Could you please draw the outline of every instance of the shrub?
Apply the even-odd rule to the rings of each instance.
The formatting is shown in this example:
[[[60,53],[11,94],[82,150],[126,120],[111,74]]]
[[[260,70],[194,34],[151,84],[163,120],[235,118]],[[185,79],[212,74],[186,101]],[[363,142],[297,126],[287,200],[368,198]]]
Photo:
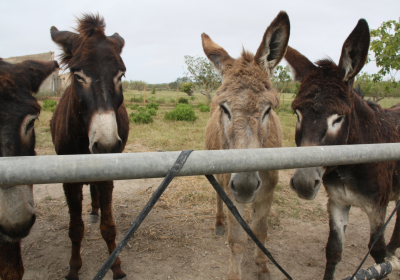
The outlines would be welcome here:
[[[210,112],[210,107],[201,103],[203,105],[199,106],[198,107],[200,112]]]
[[[130,104],[132,105],[127,105],[127,107],[133,110],[137,110],[139,107],[139,105],[137,104]]]
[[[151,94],[155,94],[156,92],[156,88],[154,87],[153,86]]]
[[[189,100],[187,98],[181,97],[180,97],[178,101],[178,103],[183,104],[189,104]]]
[[[166,112],[163,119],[172,120],[190,121],[194,121],[198,118],[197,117],[193,108],[194,107],[184,104],[177,104],[175,108],[171,111],[170,112]]]
[[[44,100],[43,103],[42,109],[45,111],[49,111],[54,112],[55,108],[57,104],[57,102],[53,100]]]
[[[161,98],[159,99],[158,100],[157,98],[156,103],[161,104],[165,104],[165,99]]]
[[[137,113],[131,113],[129,116],[130,123],[131,122],[142,124],[146,124],[154,122],[153,121],[153,119],[149,112],[146,111],[148,110],[139,110],[139,112]],[[143,108],[142,106],[141,108]]]
[[[172,98],[170,99],[170,103],[175,104],[176,104],[176,99]]]
[[[136,99],[136,96],[132,97],[130,100],[131,102],[142,103],[143,101],[143,95],[139,95]]]
[[[195,101],[197,98],[195,96],[191,96],[190,99],[191,101]]]
[[[160,106],[158,104],[151,102],[153,103],[150,103],[146,104],[146,108],[148,109],[155,108],[153,109],[158,110],[158,106]]]
[[[150,108],[146,111],[152,116],[156,116],[157,112],[158,111],[154,108]]]

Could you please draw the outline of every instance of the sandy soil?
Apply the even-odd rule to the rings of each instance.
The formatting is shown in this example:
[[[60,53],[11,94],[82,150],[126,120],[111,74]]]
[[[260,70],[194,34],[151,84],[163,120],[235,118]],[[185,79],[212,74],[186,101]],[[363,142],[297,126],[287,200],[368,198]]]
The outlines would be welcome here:
[[[175,203],[162,198],[156,205],[121,255],[123,269],[127,274],[129,279],[226,279],[227,270],[230,251],[226,241],[226,234],[221,237],[214,236],[214,212],[212,206],[206,207],[182,203]],[[25,271],[24,279],[63,279],[69,269],[70,243],[68,236],[68,210],[64,197],[61,184],[37,185],[34,188],[38,218],[29,236],[23,240],[22,248]],[[279,225],[270,230],[267,247],[276,259],[294,279],[322,279],[325,263],[325,246],[328,235],[328,221],[308,221],[303,219],[287,218],[281,220]],[[117,241],[121,238],[159,184],[162,179],[146,179],[144,180],[116,181],[114,192],[114,216],[118,229]],[[367,216],[358,209],[354,208],[351,213],[343,259],[338,268],[338,280],[346,277],[354,271],[366,253],[369,234],[369,226]],[[108,256],[106,246],[98,230],[99,224],[89,224],[90,200],[89,189],[87,185],[84,189],[84,206],[85,236],[82,245],[83,266],[81,270],[80,279],[92,279]],[[256,279],[256,269],[253,259],[254,243],[249,239],[243,266],[243,280]],[[269,266],[274,279],[286,279],[271,262]],[[326,209],[326,194],[321,190],[316,200]],[[287,186],[291,171],[284,171],[281,178],[282,184]],[[386,232],[386,239],[389,240],[393,227],[393,221]],[[176,178],[173,183],[175,186],[187,178]],[[373,260],[369,257],[364,267],[372,266]],[[389,279],[400,279],[400,275],[396,272]],[[391,203],[388,212],[392,211],[395,204]],[[110,271],[104,279],[112,279]],[[273,215],[280,215],[275,211],[273,206]],[[300,200],[305,204],[310,202]]]

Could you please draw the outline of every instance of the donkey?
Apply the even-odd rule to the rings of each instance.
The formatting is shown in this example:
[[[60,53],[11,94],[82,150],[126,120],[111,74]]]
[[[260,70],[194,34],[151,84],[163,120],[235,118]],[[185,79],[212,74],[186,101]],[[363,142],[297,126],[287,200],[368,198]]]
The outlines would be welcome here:
[[[315,65],[297,51],[289,47],[286,54],[285,58],[293,69],[295,79],[301,82],[298,94],[292,104],[292,108],[297,115],[297,119],[295,139],[297,146],[341,145],[348,144],[389,143],[400,142],[400,107],[393,107],[389,109],[384,109],[379,105],[371,101],[366,101],[353,91],[354,78],[362,68],[367,58],[370,39],[368,23],[361,18],[358,23],[344,43],[338,67],[333,61],[328,59],[320,60]],[[370,235],[369,248],[384,225],[386,210],[389,201],[399,199],[400,189],[400,170],[399,161],[387,162],[297,169],[291,179],[290,186],[301,198],[313,200],[323,182],[328,194],[328,205],[330,233],[326,247],[326,256],[327,260],[324,279],[334,279],[336,267],[342,256],[344,237],[349,217],[349,211],[352,206],[360,207],[368,215],[370,223]],[[378,240],[370,253],[377,263],[383,262],[385,258],[393,255],[395,251],[400,245],[400,216],[398,211],[396,224],[392,238],[387,247],[383,235]]]
[[[16,64],[11,64],[0,59],[0,157],[19,156],[35,156],[35,141],[34,122],[38,118],[41,108],[36,99],[31,95],[38,91],[41,84],[58,66],[56,61],[44,62],[29,60]],[[7,280],[15,280],[22,279],[24,272],[20,245],[21,239],[28,235],[36,219],[33,197],[32,185],[10,186],[0,187],[0,279]]]
[[[213,64],[222,77],[222,83],[211,103],[210,118],[206,127],[205,144],[207,150],[228,149],[239,149],[277,147],[282,146],[282,132],[279,120],[274,110],[279,104],[278,94],[272,87],[270,78],[273,74],[273,70],[279,63],[285,54],[290,34],[290,24],[288,16],[285,12],[280,12],[267,29],[255,56],[249,52],[243,50],[241,56],[237,59],[232,58],[224,49],[212,41],[208,35],[202,33],[202,43],[205,54]],[[251,204],[252,210],[252,229],[261,242],[265,243],[267,236],[267,218],[269,214],[273,199],[274,190],[278,181],[278,170],[268,171],[225,174],[216,175],[216,179],[224,188],[242,215],[245,204]],[[231,251],[229,266],[228,279],[241,279],[241,264],[247,240],[246,234],[229,211],[228,216],[228,240]],[[256,245],[255,261],[258,266],[258,279],[270,279],[270,273],[267,264],[267,258]],[[224,219],[223,204],[221,198],[217,195],[216,235],[224,235]]]
[[[98,15],[84,14],[78,21],[77,33],[65,31],[59,31],[54,25],[51,29],[51,39],[62,48],[63,52],[61,63],[70,69],[70,77],[71,83],[66,89],[55,111],[50,123],[52,138],[57,155],[76,154],[119,153],[123,151],[128,137],[129,129],[129,122],[127,112],[123,102],[122,79],[126,70],[125,66],[120,56],[125,40],[117,33],[107,37],[104,32],[105,26],[104,19]],[[78,279],[78,272],[82,265],[80,250],[84,232],[84,224],[82,218],[82,191],[83,183],[64,183],[63,186],[66,197],[70,215],[69,236],[72,243],[72,250],[70,262],[70,269],[66,279],[73,280]],[[115,249],[116,226],[112,214],[112,201],[113,181],[90,183],[92,205],[91,222],[97,222],[99,207],[101,211],[100,231],[110,253]],[[114,279],[124,279],[126,275],[121,268],[121,262],[118,257],[111,267]]]

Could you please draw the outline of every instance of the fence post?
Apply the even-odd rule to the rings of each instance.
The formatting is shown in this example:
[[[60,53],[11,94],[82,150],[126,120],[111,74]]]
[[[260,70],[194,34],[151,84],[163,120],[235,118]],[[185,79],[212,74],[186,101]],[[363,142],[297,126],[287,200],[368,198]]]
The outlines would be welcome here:
[[[144,85],[144,99],[143,97],[144,103],[144,107],[146,104],[146,85]]]

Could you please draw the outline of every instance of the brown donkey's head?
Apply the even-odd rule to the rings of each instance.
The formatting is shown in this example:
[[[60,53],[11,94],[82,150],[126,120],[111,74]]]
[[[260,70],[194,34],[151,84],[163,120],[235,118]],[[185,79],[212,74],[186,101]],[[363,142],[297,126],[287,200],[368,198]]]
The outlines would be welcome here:
[[[58,66],[57,61],[44,62],[29,60],[16,64],[10,64],[0,59],[0,157],[19,156],[35,156],[35,141],[34,122],[38,118],[41,108],[37,101],[32,95],[38,91],[41,84]],[[11,241],[19,240],[27,235],[35,221],[35,211],[34,207],[32,185],[21,185],[19,186],[12,186],[0,187],[0,240]]]
[[[255,56],[248,52],[243,50],[241,57],[237,59],[232,58],[224,49],[212,41],[208,35],[202,33],[203,50],[222,77],[222,84],[212,101],[211,108],[211,115],[206,130],[206,145],[208,149],[238,149],[259,148],[271,146],[268,142],[271,137],[279,137],[275,126],[269,124],[278,122],[277,117],[273,109],[278,105],[279,101],[277,92],[273,90],[270,78],[274,69],[279,63],[286,52],[290,31],[290,23],[286,12],[280,12],[267,29]],[[247,172],[245,173],[233,173],[230,178],[229,187],[239,203],[249,203],[254,200],[262,182],[257,172]]]
[[[365,20],[361,19],[344,43],[338,67],[333,61],[327,59],[319,61],[314,65],[304,56],[295,50],[289,47],[285,56],[293,71],[296,79],[301,82],[298,94],[292,104],[292,108],[298,116],[296,127],[295,141],[297,146],[339,145],[346,144],[348,139],[352,112],[354,105],[353,85],[355,77],[362,68],[367,58],[370,38],[368,25]],[[300,197],[307,199],[314,199],[322,183],[322,178],[326,168],[312,168],[297,169],[290,182],[291,188],[297,192]]]
[[[120,56],[124,43],[124,39],[116,33],[111,36],[106,36],[104,32],[105,25],[104,19],[97,15],[89,15],[85,14],[78,22],[77,33],[65,31],[59,31],[54,25],[51,29],[51,34],[52,40],[62,47],[63,52],[62,63],[70,69],[72,81],[71,86],[76,95],[85,126],[88,132],[89,142],[89,148],[91,153],[100,153],[121,152],[123,148],[122,142],[118,134],[117,123],[117,111],[123,101],[122,82],[121,80],[126,70],[125,66]]]

